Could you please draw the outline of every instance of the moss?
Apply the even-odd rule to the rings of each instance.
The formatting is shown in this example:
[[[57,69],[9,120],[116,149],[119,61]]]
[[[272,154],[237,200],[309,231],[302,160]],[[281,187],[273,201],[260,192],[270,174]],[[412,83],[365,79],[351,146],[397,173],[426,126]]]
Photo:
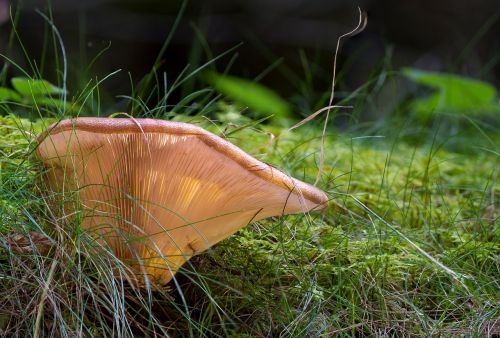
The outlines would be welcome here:
[[[344,317],[328,320],[324,335],[336,327],[354,325],[358,334],[372,334],[403,321],[398,331],[414,335],[432,332],[446,335],[458,326],[465,332],[471,332],[470,317],[480,317],[491,310],[492,301],[500,296],[494,282],[498,267],[498,232],[493,231],[491,219],[485,219],[481,213],[498,191],[492,180],[496,167],[494,154],[479,152],[475,155],[449,152],[444,149],[436,151],[425,146],[413,147],[401,142],[392,147],[385,142],[357,142],[339,134],[335,139],[326,138],[325,169],[319,184],[332,196],[332,204],[322,216],[288,217],[279,222],[271,221],[262,222],[256,230],[246,229],[219,245],[198,264],[202,271],[216,276],[222,284],[247,292],[257,283],[278,298],[273,300],[261,294],[252,295],[254,301],[236,315],[253,314],[245,322],[267,322],[270,327],[278,318],[303,329],[312,323],[303,318],[303,323],[293,319],[295,315],[314,313],[315,318],[328,318],[344,311]],[[304,130],[295,133],[282,135],[277,147],[267,149],[265,160],[311,182],[315,179],[319,158],[320,138],[310,139],[315,130]],[[465,281],[469,289],[415,250],[412,245],[356,203],[349,195],[354,196],[396,228],[416,244],[460,275],[467,276]],[[259,146],[250,142],[252,132],[247,132],[240,145],[251,151]],[[240,271],[244,277],[235,283],[223,271]],[[282,309],[274,305],[287,303],[287,316],[277,315]],[[470,307],[462,302],[469,297],[477,305]],[[217,268],[205,261],[217,262]],[[481,323],[476,323],[475,330],[480,330]],[[490,230],[477,231],[482,226]],[[305,306],[306,298],[311,303]]]
[[[493,152],[457,153],[427,145],[411,145],[396,139],[358,139],[346,134],[336,134],[325,139],[325,167],[318,184],[331,195],[331,204],[324,213],[271,219],[249,226],[192,261],[179,276],[188,306],[193,309],[188,318],[180,312],[160,319],[167,326],[186,332],[188,326],[209,328],[210,333],[259,336],[317,336],[343,332],[350,335],[373,335],[383,332],[410,336],[471,334],[480,332],[499,315],[495,305],[499,298],[498,280],[499,270],[498,257],[500,234],[495,222],[498,216],[497,160]],[[25,229],[36,224],[45,229],[45,208],[36,187],[37,164],[32,155],[34,135],[43,129],[47,121],[31,122],[10,116],[0,118],[0,218],[0,233],[13,229]],[[290,133],[275,127],[261,127],[256,129],[246,128],[230,135],[230,140],[257,157],[309,182],[315,182],[321,141],[319,130],[303,127]],[[414,249],[415,244],[455,272],[459,280]],[[211,126],[213,131],[231,131],[229,126]],[[67,283],[70,273],[61,273],[60,282]],[[84,317],[85,325],[104,325]],[[379,219],[374,214],[388,222],[393,229]],[[353,197],[362,202],[366,208],[359,205]],[[73,308],[63,308],[70,314]]]

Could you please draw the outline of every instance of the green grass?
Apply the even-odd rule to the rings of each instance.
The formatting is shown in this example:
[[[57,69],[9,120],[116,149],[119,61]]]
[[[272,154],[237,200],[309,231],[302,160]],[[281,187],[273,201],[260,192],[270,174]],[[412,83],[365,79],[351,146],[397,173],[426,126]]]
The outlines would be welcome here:
[[[486,336],[499,330],[499,272],[500,230],[498,226],[498,157],[494,145],[498,137],[473,128],[452,138],[444,128],[431,130],[430,135],[408,128],[397,134],[389,132],[393,125],[371,137],[366,132],[356,131],[327,134],[325,146],[325,168],[318,185],[331,196],[330,206],[323,213],[275,218],[250,225],[191,261],[178,275],[177,282],[162,288],[140,290],[113,276],[113,271],[124,271],[112,254],[96,247],[77,225],[57,218],[45,202],[43,184],[38,178],[41,168],[32,153],[35,146],[34,135],[44,129],[47,120],[28,121],[8,116],[0,119],[0,332],[7,335],[29,336],[37,333],[41,335],[129,336],[140,333],[180,336],[384,336]],[[279,127],[261,125],[240,129],[236,126],[209,123],[203,118],[178,116],[177,119],[199,123],[215,132],[225,129],[231,141],[260,159],[277,166],[305,181],[314,182],[318,168],[321,128],[307,125],[288,133]],[[51,239],[50,252],[41,254],[33,245],[20,252],[12,244],[13,234],[26,234],[30,231],[44,233]],[[465,149],[470,151],[456,151],[457,141]]]

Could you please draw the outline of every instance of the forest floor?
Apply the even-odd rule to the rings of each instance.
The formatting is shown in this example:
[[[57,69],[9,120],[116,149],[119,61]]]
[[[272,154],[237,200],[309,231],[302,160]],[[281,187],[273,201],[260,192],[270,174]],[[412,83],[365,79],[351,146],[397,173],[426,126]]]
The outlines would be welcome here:
[[[30,121],[7,116],[0,118],[0,335],[115,336],[138,334],[184,336],[363,336],[489,336],[500,333],[500,236],[497,174],[499,169],[494,137],[475,130],[472,136],[440,137],[440,130],[421,136],[407,137],[401,134],[383,137],[378,134],[330,131],[325,138],[325,166],[316,184],[330,196],[329,208],[320,213],[277,217],[251,224],[206,252],[192,259],[178,275],[176,283],[146,291],[118,282],[99,269],[95,253],[79,231],[55,229],[50,209],[45,202],[38,177],[41,169],[34,155],[35,136],[47,126],[47,120]],[[306,125],[289,133],[278,127],[260,125],[235,131],[227,138],[257,158],[278,167],[304,181],[313,183],[317,177],[322,137],[321,128]],[[34,237],[33,233],[43,233],[50,238],[50,249],[44,254],[28,241],[23,251],[13,245],[13,239]],[[194,119],[215,132],[223,131],[224,125],[211,125],[203,119]]]

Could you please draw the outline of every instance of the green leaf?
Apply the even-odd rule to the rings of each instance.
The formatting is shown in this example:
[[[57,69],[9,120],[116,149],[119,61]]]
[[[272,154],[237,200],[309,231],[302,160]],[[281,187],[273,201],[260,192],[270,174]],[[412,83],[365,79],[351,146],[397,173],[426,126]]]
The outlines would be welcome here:
[[[45,96],[53,94],[63,94],[64,90],[51,84],[51,83],[45,80],[37,80],[26,78],[16,77],[11,80],[13,88],[23,96],[27,97],[38,96]]]
[[[8,88],[2,87],[0,87],[0,102],[5,101],[9,101],[20,102],[22,99],[20,95],[14,91]]]
[[[66,110],[70,111],[74,111],[79,110],[79,106],[75,103],[71,102],[66,102],[66,104],[63,100],[57,99],[50,97],[41,97],[39,98],[35,98],[35,101],[32,102],[36,104],[37,105],[41,105],[52,108],[55,108],[59,110],[66,111]]]
[[[81,108],[77,103],[69,101],[64,102],[63,100],[51,97],[35,97],[33,98],[25,98],[23,102],[27,102],[32,105],[41,107],[42,106],[49,108],[53,108],[54,110],[68,112],[73,112],[77,111]]]
[[[257,83],[247,80],[241,78],[214,73],[210,73],[206,78],[209,83],[219,92],[225,95],[236,102],[249,107],[253,111],[260,117],[273,114],[275,119],[283,121],[291,117],[291,109],[289,104],[272,90]]]
[[[450,113],[462,113],[473,114],[490,113],[499,111],[499,107],[496,101],[497,95],[497,91],[495,87],[485,82],[474,79],[451,74],[431,72],[408,68],[402,69],[403,75],[417,83],[436,89],[438,91],[432,94],[428,97],[416,100],[412,105],[413,111],[417,114],[426,116],[435,113],[445,112]]]

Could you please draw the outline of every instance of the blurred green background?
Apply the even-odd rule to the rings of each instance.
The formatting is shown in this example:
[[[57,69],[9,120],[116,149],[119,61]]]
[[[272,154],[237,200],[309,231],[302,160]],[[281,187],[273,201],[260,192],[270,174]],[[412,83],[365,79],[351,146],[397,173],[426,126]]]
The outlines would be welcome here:
[[[353,109],[339,113],[336,123],[341,126],[350,121],[377,121],[391,115],[438,108],[467,111],[460,103],[449,106],[450,97],[443,102],[435,95],[454,87],[451,101],[463,95],[460,85],[446,80],[437,84],[421,83],[407,72],[401,76],[399,71],[404,67],[428,71],[450,73],[481,80],[498,87],[500,79],[500,10],[496,0],[485,0],[473,2],[435,1],[403,2],[394,0],[376,1],[273,0],[245,1],[240,0],[175,1],[90,0],[86,1],[58,0],[48,2],[41,0],[14,1],[0,0],[0,50],[27,70],[35,63],[43,78],[60,85],[61,79],[61,57],[54,52],[59,49],[53,41],[50,27],[37,10],[50,16],[61,33],[68,58],[68,86],[70,95],[94,78],[102,79],[116,70],[122,70],[101,83],[101,113],[131,110],[130,101],[117,95],[131,95],[131,83],[137,84],[154,67],[160,83],[170,87],[178,75],[183,75],[212,59],[209,70],[260,83],[285,100],[289,107],[279,106],[277,115],[301,118],[327,104],[332,75],[333,55],[338,36],[352,29],[358,21],[358,6],[368,13],[368,25],[362,33],[344,41],[338,64],[336,102],[353,105]],[[194,91],[207,86],[207,77],[192,76],[171,93],[169,102],[174,105]],[[497,100],[495,92],[491,98],[464,103],[467,108],[479,104],[480,111],[496,111]],[[4,86],[9,87],[8,78],[24,75],[14,67],[3,68],[2,77]],[[215,86],[217,90],[237,101],[242,97]],[[154,106],[162,98],[160,94],[150,98],[149,104]],[[17,36],[13,37],[9,6]],[[241,104],[254,109],[252,99]],[[162,52],[162,46],[168,39],[168,46]]]

